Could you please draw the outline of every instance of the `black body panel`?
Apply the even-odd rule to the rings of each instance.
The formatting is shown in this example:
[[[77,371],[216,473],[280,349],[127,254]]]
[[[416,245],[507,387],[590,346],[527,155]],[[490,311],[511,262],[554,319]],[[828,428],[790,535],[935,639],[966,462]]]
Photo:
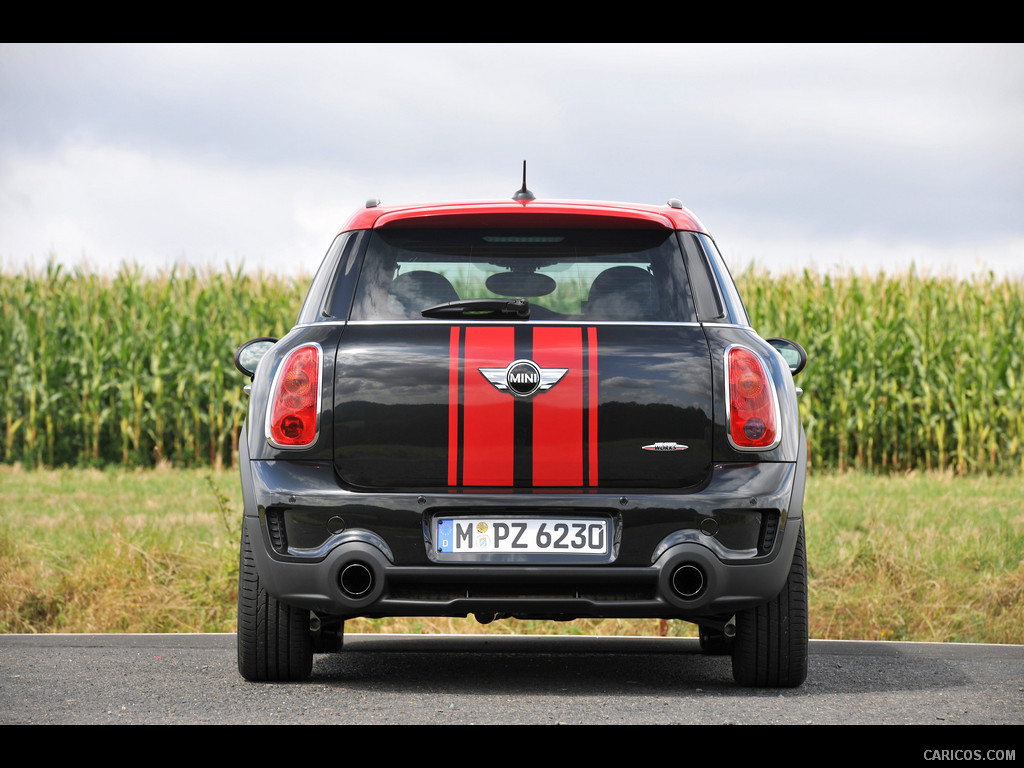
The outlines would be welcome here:
[[[334,442],[336,467],[345,484],[362,489],[433,489],[449,487],[537,487],[685,489],[699,486],[709,478],[711,463],[712,380],[706,340],[698,324],[617,325],[457,325],[432,320],[420,323],[348,324],[338,348],[334,384]],[[478,370],[489,365],[501,367],[523,358],[566,362],[568,373],[550,390],[524,399],[496,391]],[[651,446],[673,442],[680,449],[655,451]],[[563,428],[544,433],[542,428],[553,419]],[[564,460],[561,471],[551,464]]]
[[[255,553],[269,590],[287,603],[338,616],[432,615],[455,616],[488,611],[557,616],[675,617],[695,620],[749,607],[777,593],[785,579],[802,515],[804,472],[796,463],[717,464],[712,480],[700,493],[687,494],[585,494],[359,493],[340,486],[329,463],[248,462],[243,475],[247,529],[266,544]],[[433,521],[441,515],[482,513],[528,516],[605,516],[613,522],[615,547],[611,561],[602,567],[588,566],[568,557],[529,558],[519,562],[506,556],[485,555],[454,565],[439,564],[435,552]],[[681,563],[700,565],[708,584],[698,597],[681,599],[666,580]],[[374,571],[374,594],[353,598],[339,588],[340,571],[354,562]]]

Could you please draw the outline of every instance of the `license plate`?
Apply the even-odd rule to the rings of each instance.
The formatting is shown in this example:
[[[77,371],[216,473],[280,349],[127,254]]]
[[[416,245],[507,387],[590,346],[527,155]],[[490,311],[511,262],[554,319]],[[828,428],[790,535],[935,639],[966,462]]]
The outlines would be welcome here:
[[[589,555],[608,554],[608,520],[599,518],[541,519],[505,518],[463,518],[440,518],[437,523],[436,551],[440,554],[543,553]]]

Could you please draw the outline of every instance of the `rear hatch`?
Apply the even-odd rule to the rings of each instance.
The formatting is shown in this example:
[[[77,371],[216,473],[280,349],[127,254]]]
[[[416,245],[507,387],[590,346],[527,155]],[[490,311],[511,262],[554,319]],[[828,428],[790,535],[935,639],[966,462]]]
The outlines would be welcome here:
[[[346,484],[363,489],[419,490],[439,488],[601,490],[624,488],[681,489],[700,485],[711,472],[712,380],[708,346],[695,314],[675,234],[672,230],[454,229],[377,229],[369,240],[349,321],[338,343],[334,387],[334,454],[337,471]]]

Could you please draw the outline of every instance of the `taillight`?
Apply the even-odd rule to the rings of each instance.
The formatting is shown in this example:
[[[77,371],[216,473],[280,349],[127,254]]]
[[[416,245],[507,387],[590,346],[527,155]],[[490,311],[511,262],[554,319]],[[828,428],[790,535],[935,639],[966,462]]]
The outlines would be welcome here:
[[[320,392],[321,350],[318,345],[312,344],[295,348],[283,361],[273,384],[267,419],[267,437],[275,445],[281,447],[305,447],[311,445],[316,438],[320,405]]]
[[[750,350],[742,347],[731,347],[726,354],[726,359],[729,435],[734,447],[743,450],[766,450],[774,447],[779,441],[778,408],[774,386],[761,359]]]

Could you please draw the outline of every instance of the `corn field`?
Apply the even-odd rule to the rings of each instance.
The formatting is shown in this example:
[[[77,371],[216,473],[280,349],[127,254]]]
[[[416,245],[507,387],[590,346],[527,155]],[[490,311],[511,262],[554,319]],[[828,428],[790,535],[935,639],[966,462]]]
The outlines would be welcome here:
[[[110,277],[51,265],[44,271],[0,274],[0,395],[3,407],[0,462],[37,466],[122,464],[142,467],[164,462],[184,466],[233,464],[236,438],[247,404],[240,390],[245,381],[231,364],[235,345],[257,335],[283,336],[294,321],[309,279],[181,267],[154,277],[129,266]],[[823,276],[809,272],[776,277],[750,270],[737,278],[754,326],[764,336],[787,336],[805,345],[811,362],[797,380],[813,468],[874,470],[949,469],[961,474],[1024,470],[1024,280],[989,277],[964,281],[916,274]]]
[[[148,277],[136,268],[124,268],[111,278],[50,265],[45,272],[0,276],[0,346],[5,352],[0,369],[0,395],[3,405],[3,434],[0,461],[35,466],[124,464],[144,467],[166,461],[181,466],[231,464],[237,434],[248,406],[241,388],[247,382],[232,364],[234,348],[255,335],[284,335],[293,323],[309,280],[179,268],[158,277]]]
[[[749,271],[738,281],[754,326],[765,336],[787,336],[805,345],[810,361],[795,383],[805,391],[799,402],[809,441],[811,467],[820,468],[878,470],[943,469],[959,473],[1024,470],[1024,280],[986,277],[966,281],[921,275],[912,271],[899,275],[829,277],[811,273],[775,278]]]

